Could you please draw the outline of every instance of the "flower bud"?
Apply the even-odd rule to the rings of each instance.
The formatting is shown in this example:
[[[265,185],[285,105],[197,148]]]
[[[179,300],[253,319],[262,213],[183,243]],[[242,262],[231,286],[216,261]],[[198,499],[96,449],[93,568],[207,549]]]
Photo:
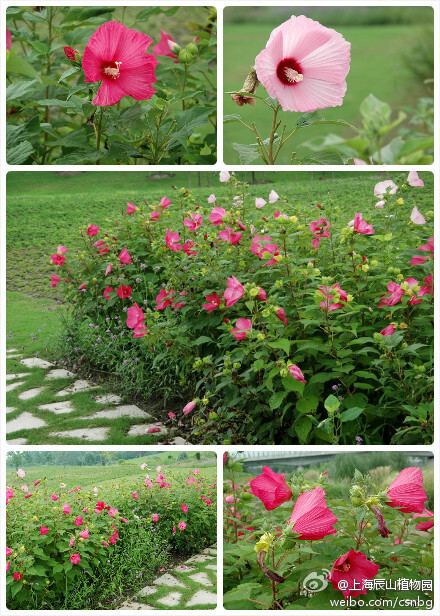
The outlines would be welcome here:
[[[194,56],[198,54],[198,47],[192,42],[188,44],[185,49]]]
[[[193,57],[193,56],[187,49],[183,49],[179,54],[178,59],[180,64],[188,64],[192,61]]]

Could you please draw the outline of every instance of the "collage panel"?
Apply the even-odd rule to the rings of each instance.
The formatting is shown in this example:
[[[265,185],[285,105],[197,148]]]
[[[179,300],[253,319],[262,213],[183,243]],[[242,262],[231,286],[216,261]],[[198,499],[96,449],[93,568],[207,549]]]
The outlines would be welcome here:
[[[129,6],[57,6],[50,3],[46,6],[9,6],[6,11],[7,39],[6,88],[7,164],[12,165],[211,165],[217,163],[217,145],[216,8],[212,6]]]
[[[224,50],[223,54],[224,104],[224,163],[231,166],[242,165],[431,165],[434,152],[434,12],[432,6],[360,6],[356,4],[317,6],[295,4],[280,6],[273,2],[263,6],[227,6],[224,11]]]
[[[329,451],[318,448],[311,451],[265,449],[224,453],[224,490],[223,601],[226,610],[333,610],[422,610],[432,610],[434,603],[434,454],[430,451]]]
[[[433,178],[431,172],[258,172],[182,173],[155,175],[121,172],[12,172],[8,174],[7,438],[11,444],[94,444],[128,445],[157,444],[312,445],[430,445],[433,441],[433,227],[434,223]]]
[[[6,453],[6,603],[9,610],[85,610],[214,610],[217,606],[217,508],[216,501],[217,461],[216,452],[163,450],[151,451],[96,451],[90,447],[86,450],[14,450]]]

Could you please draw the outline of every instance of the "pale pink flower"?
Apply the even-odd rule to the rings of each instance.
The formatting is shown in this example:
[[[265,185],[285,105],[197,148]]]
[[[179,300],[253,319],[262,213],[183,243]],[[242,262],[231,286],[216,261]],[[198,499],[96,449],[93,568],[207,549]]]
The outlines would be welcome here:
[[[417,187],[422,187],[424,186],[424,182],[419,177],[417,172],[415,171],[410,171],[408,175],[407,182],[410,186]]]
[[[420,212],[416,206],[414,206],[414,207],[411,214],[411,221],[415,224],[419,225],[427,223],[424,217]]]
[[[168,416],[170,419],[174,419],[176,418],[176,414],[172,412],[168,412]]]
[[[69,546],[70,547],[72,547],[75,541],[75,537],[73,537],[70,539]]]
[[[89,533],[88,529],[85,529],[80,532],[80,537],[82,537],[84,539],[88,539],[89,537]]]
[[[184,522],[182,521],[178,523],[178,527],[180,530],[184,530],[186,528],[187,524]]]
[[[255,201],[255,205],[257,209],[261,209],[265,204],[266,206],[266,201],[262,198],[256,198]]]
[[[345,79],[349,71],[350,59],[350,44],[336,31],[325,27],[313,20],[302,15],[292,17],[273,30],[264,50],[259,53],[255,60],[255,68],[258,79],[266,89],[270,97],[277,99],[285,111],[311,112],[319,109],[341,105],[347,88]]]
[[[26,476],[26,472],[22,469],[21,468],[17,470],[17,476],[20,478],[24,478]]]
[[[24,492],[28,492],[28,486],[24,485],[22,487],[21,485],[21,490]]]
[[[228,171],[221,171],[219,175],[219,181],[222,182],[228,182],[231,176],[230,175]]]
[[[119,102],[121,98],[128,95],[137,100],[148,100],[156,93],[152,85],[156,82],[155,71],[157,60],[154,56],[146,53],[152,39],[143,33],[127,28],[121,23],[116,21],[109,21],[101,25],[90,38],[85,48],[82,61],[82,65],[85,76],[85,82],[102,82],[97,94],[92,103],[99,106],[114,105]]]
[[[385,201],[383,200],[381,200],[377,202],[375,206],[376,209],[383,209],[385,204]]]
[[[276,192],[275,190],[271,190],[270,194],[269,195],[269,203],[272,204],[277,202],[279,198],[279,196]]]
[[[391,180],[385,180],[376,184],[374,188],[374,196],[378,197],[379,199],[383,199],[385,194],[394,194],[397,192],[398,188],[395,183]]]
[[[68,249],[65,247],[61,245],[58,245],[57,249],[57,253],[62,255],[68,252]]]
[[[159,518],[159,516],[156,512],[154,515],[153,513],[152,519],[154,522],[158,522]]]
[[[356,212],[353,224],[348,226],[354,226],[354,228],[357,233],[364,234],[374,234],[375,232],[372,225],[367,223],[365,220],[362,220],[362,214]]]
[[[209,204],[212,204],[216,202],[216,199],[215,194],[211,194],[208,198],[208,200],[207,200]]]
[[[63,507],[63,514],[69,514],[71,511],[71,509],[69,505],[68,504],[64,504]]]
[[[73,564],[78,564],[81,560],[80,555],[78,554],[74,554],[70,556],[70,562]]]
[[[58,496],[55,494],[51,494],[51,498],[53,501],[57,501],[58,500]]]

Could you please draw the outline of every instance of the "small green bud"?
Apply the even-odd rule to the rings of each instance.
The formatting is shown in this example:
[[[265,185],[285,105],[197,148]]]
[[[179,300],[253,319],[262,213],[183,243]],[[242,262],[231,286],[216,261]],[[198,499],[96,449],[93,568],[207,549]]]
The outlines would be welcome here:
[[[193,56],[187,49],[183,49],[179,54],[178,59],[180,64],[188,64],[192,61],[193,57]]]

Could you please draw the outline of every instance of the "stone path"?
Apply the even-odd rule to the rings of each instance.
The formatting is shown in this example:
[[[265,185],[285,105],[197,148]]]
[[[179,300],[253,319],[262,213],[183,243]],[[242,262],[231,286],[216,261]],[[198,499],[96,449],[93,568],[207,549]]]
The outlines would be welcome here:
[[[211,610],[217,608],[217,550],[215,545],[189,559],[184,563],[158,577],[152,584],[141,589],[133,596],[122,603],[117,609],[122,610],[135,610],[174,609],[179,610],[192,609]]]
[[[169,437],[172,444],[185,444],[185,440],[180,437],[173,438],[166,427],[149,413],[132,404],[123,404],[120,396],[112,393],[105,392],[101,386],[78,377],[70,371],[59,368],[54,364],[38,357],[23,358],[17,349],[8,349],[6,353],[7,365],[6,385],[7,401],[7,417],[6,430],[8,442],[12,444],[27,444],[32,434],[31,444],[45,444],[58,443],[63,439],[75,439],[74,443],[89,442],[104,443],[111,437],[110,444],[123,443],[125,438],[145,437],[145,444],[168,442]]]

